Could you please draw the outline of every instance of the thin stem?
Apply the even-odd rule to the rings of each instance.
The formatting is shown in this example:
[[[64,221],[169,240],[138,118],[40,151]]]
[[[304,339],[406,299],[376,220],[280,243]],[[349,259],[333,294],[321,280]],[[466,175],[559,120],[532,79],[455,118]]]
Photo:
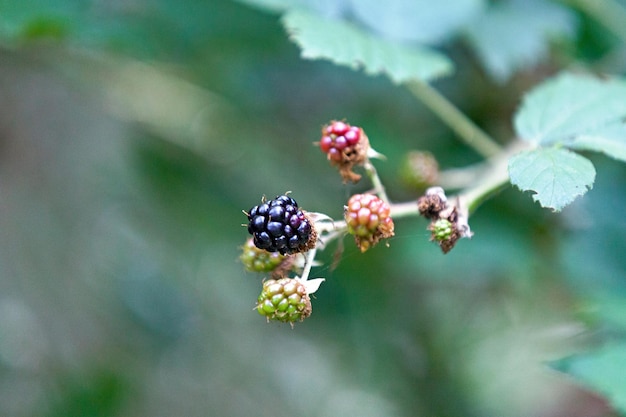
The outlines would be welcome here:
[[[363,164],[365,171],[373,185],[374,189],[374,193],[375,193],[384,201],[389,204],[389,200],[384,187],[378,175],[375,167],[369,159]]]
[[[482,162],[477,164],[461,168],[453,168],[440,171],[437,178],[437,185],[447,190],[454,189],[460,189],[465,188],[476,182],[483,174],[486,168],[486,163]]]
[[[327,244],[338,238],[342,236],[346,233],[347,226],[345,221],[332,221],[334,222],[318,223],[316,225],[316,229],[319,233],[318,238],[318,242],[315,248],[320,248],[322,251],[326,246]]]
[[[416,200],[406,202],[393,204],[390,205],[390,215],[393,219],[397,219],[405,217],[409,217],[419,215],[418,205]]]
[[[507,185],[509,181],[508,173],[506,169],[494,169],[488,177],[476,186],[466,191],[458,196],[460,206],[467,208],[468,214],[472,214],[478,207],[478,206],[492,195],[499,191]]]
[[[468,214],[473,213],[481,203],[489,197],[503,188],[509,183],[508,168],[508,163],[509,157],[525,149],[529,149],[532,145],[526,142],[519,141],[515,141],[496,157],[492,158],[489,162],[489,166],[481,176],[481,180],[473,187],[466,190],[457,196],[460,206],[468,211]]]
[[[495,155],[500,151],[500,147],[495,140],[489,136],[442,95],[428,84],[420,81],[412,81],[406,85],[410,92],[428,107],[451,128],[455,131],[464,142],[484,157],[490,157]]]
[[[305,264],[303,269],[302,276],[299,278],[303,281],[306,281],[308,278],[316,255],[317,249],[315,247],[305,253]]]

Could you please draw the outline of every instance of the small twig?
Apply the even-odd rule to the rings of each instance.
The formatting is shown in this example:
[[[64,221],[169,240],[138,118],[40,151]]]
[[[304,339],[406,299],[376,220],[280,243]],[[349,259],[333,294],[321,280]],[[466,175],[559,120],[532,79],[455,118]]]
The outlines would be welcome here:
[[[483,174],[487,167],[486,163],[482,162],[477,164],[461,168],[453,168],[440,171],[437,178],[437,185],[438,185],[447,190],[465,188],[476,182]]]
[[[509,183],[508,168],[508,161],[511,156],[525,149],[529,149],[532,145],[527,142],[518,141],[514,142],[498,155],[488,161],[488,166],[482,174],[479,181],[472,187],[465,190],[457,196],[461,208],[466,209],[469,214],[473,213],[479,205],[489,197],[501,189]]]
[[[416,200],[400,203],[391,204],[390,207],[391,210],[390,215],[393,219],[397,219],[405,217],[409,217],[419,215],[418,205]]]
[[[375,167],[368,158],[363,164],[366,173],[371,181],[374,188],[373,190],[375,194],[388,204],[389,204],[389,200],[384,187],[382,183]]]
[[[303,270],[302,275],[299,280],[305,281],[308,279],[316,254],[317,250],[316,246],[304,254],[305,258],[305,264]]]
[[[317,247],[322,250],[326,247],[327,244],[340,237],[346,233],[347,226],[345,221],[333,221],[331,224],[330,222],[318,223],[316,225],[316,229],[319,234]]]
[[[495,140],[489,136],[456,107],[442,95],[428,84],[420,81],[413,81],[406,84],[411,93],[415,96],[434,112],[443,121],[469,146],[484,157],[490,157],[500,153],[500,147]]]

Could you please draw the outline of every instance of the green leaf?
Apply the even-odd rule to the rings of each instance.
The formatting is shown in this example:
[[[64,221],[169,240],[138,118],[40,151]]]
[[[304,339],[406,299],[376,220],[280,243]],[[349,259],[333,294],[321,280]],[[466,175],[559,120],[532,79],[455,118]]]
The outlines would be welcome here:
[[[591,389],[604,395],[616,409],[626,414],[626,344],[615,344],[606,346],[596,352],[568,357],[557,361],[550,364],[551,367],[559,371],[569,374]]]
[[[616,159],[626,162],[626,123],[616,123],[614,124],[605,126],[594,131],[589,132],[577,137],[570,141],[564,144],[571,149],[586,150],[601,152]]]
[[[491,7],[481,16],[473,21],[467,28],[466,35],[489,74],[498,82],[503,83],[517,70],[529,69],[548,56],[550,40],[557,38],[572,38],[576,31],[576,19],[572,11],[555,3],[544,0],[525,0],[497,3]]]
[[[439,42],[454,36],[460,28],[480,13],[484,6],[485,0],[441,0],[437,1],[427,0],[352,0],[352,11],[356,18],[376,32],[390,39],[430,44]]]
[[[592,163],[587,159],[568,150],[556,148],[540,148],[529,151],[525,151],[515,155],[509,159],[508,169],[511,183],[524,191],[534,191],[533,199],[538,202],[544,207],[559,211],[574,200],[578,196],[582,195],[591,188],[595,179],[595,170]]]
[[[425,81],[448,74],[453,70],[452,62],[445,56],[427,48],[419,47],[410,47],[378,38],[359,29],[355,26],[344,21],[325,18],[321,16],[307,12],[294,10],[287,13],[283,18],[283,23],[292,39],[301,49],[301,56],[306,59],[324,59],[329,60],[338,65],[347,66],[353,69],[362,68],[369,75],[385,74],[395,83],[401,83],[416,79]]]
[[[626,82],[621,79],[602,80],[588,76],[565,73],[545,82],[528,93],[514,119],[515,130],[521,139],[543,145],[561,144],[567,146],[574,144],[581,137],[588,137],[582,141],[584,149],[602,150],[601,144],[592,145],[589,140],[593,137],[599,138],[604,129],[621,122],[626,116]]]

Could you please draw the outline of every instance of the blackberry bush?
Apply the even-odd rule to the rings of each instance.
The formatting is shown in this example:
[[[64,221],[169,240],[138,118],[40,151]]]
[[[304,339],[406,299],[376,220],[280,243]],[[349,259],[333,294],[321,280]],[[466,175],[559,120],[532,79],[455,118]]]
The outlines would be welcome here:
[[[281,195],[272,200],[253,207],[246,213],[248,218],[248,232],[253,235],[253,242],[256,247],[271,252],[278,252],[282,254],[291,254],[305,251],[314,247],[316,238],[315,230],[311,222],[304,212],[298,206],[295,200],[287,195]]]

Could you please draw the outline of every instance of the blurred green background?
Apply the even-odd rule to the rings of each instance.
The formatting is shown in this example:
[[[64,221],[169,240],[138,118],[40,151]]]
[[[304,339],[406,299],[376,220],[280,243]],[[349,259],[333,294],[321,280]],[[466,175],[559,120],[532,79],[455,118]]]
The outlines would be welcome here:
[[[480,157],[460,144],[452,132],[400,86],[326,63],[300,60],[298,48],[288,41],[277,17],[229,0],[2,1],[0,7],[0,416],[187,416],[451,416],[589,417],[614,415],[603,399],[545,366],[547,362],[587,348],[603,338],[623,335],[626,291],[624,165],[591,154],[598,172],[593,190],[558,215],[539,208],[529,196],[510,188],[484,204],[470,220],[475,235],[445,256],[428,239],[425,219],[397,220],[395,238],[361,255],[348,238],[338,268],[330,268],[336,244],[320,255],[325,264],[311,274],[327,278],[313,301],[313,316],[294,327],[268,323],[253,310],[263,277],[244,272],[237,258],[247,236],[242,213],[266,195],[271,197],[289,190],[302,208],[339,218],[350,194],[368,189],[368,184],[344,185],[313,144],[322,125],[333,119],[345,119],[364,128],[374,147],[388,158],[376,164],[393,201],[405,201],[419,195],[399,182],[398,168],[404,154],[413,149],[429,149],[446,169],[476,162]],[[609,54],[617,40],[582,15],[578,38],[559,45],[543,63],[500,84],[490,80],[465,42],[452,39],[441,46],[457,65],[457,74],[435,85],[474,120],[503,141],[511,136],[510,118],[523,92],[564,63],[573,60],[624,71]]]

